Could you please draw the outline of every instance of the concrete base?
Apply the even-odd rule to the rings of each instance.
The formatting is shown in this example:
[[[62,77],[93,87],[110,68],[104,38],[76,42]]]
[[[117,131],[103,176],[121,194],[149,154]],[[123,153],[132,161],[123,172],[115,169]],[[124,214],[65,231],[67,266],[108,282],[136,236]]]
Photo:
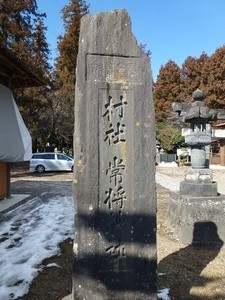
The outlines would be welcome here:
[[[180,182],[180,194],[182,195],[186,195],[194,197],[207,197],[216,196],[218,195],[217,188],[217,183],[213,181],[213,174],[212,170],[206,169],[191,169],[187,171],[186,171],[184,175],[184,181]]]
[[[13,209],[19,205],[23,203],[24,200],[31,196],[29,195],[31,194],[11,194],[11,196],[10,197],[3,200],[0,200],[0,213],[5,212],[6,212]]]
[[[183,181],[181,182],[180,183],[180,191],[181,195],[188,195],[194,197],[207,197],[216,196],[218,195],[217,188],[217,184],[216,182],[198,183]]]
[[[168,226],[173,228],[175,233],[180,241],[185,244],[198,243],[204,244],[215,243],[221,243],[221,240],[225,242],[225,229],[224,222],[225,200],[225,195],[214,196],[208,197],[203,197],[183,196],[178,193],[170,192],[170,201],[168,205],[168,212],[166,221]]]

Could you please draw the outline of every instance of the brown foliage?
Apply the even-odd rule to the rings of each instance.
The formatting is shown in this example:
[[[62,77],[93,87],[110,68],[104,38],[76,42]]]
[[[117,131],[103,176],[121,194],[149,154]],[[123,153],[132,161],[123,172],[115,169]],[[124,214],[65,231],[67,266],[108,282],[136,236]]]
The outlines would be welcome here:
[[[171,60],[166,64],[167,65],[161,67],[159,73],[156,84],[155,83],[153,94],[154,101],[156,113],[156,117],[160,119],[161,118],[166,118],[167,114],[167,113],[171,111],[171,106],[173,101],[179,101],[179,96],[181,92],[181,82],[180,73],[181,71],[179,67],[176,63]]]
[[[214,108],[224,108],[225,104],[225,46],[218,48],[215,52],[208,60],[204,68],[203,78],[204,86],[204,91],[206,95],[206,103],[209,107]]]
[[[0,46],[7,48],[18,58],[25,67],[38,77],[43,78],[43,77],[48,78],[50,73],[49,56],[50,52],[48,46],[45,35],[46,29],[44,25],[44,19],[45,15],[38,12],[36,0],[22,0],[18,1],[8,0],[2,0],[0,3]],[[46,87],[37,87],[33,88],[19,89],[14,90],[14,95],[25,122],[33,138],[33,142],[36,140],[41,139],[43,143],[47,140],[50,131],[50,117],[49,119],[51,105],[47,96],[47,91]]]
[[[203,80],[203,70],[208,60],[208,55],[203,52],[199,58],[188,56],[182,65],[182,70],[181,74],[182,82],[183,89],[182,87],[183,92],[181,96],[182,101],[188,102],[191,100],[191,96],[192,94],[197,88],[204,89]]]
[[[50,67],[48,63],[49,53],[48,45],[45,39],[45,31],[46,29],[43,24],[43,19],[45,15],[38,12],[36,0],[22,0],[18,1],[10,0],[1,0],[0,5],[0,47],[5,47],[10,49],[18,58],[24,62],[32,72],[40,76],[46,75],[46,70]]]
[[[205,53],[202,53],[199,58],[188,56],[180,68],[171,60],[164,66],[161,67],[155,86],[153,94],[157,119],[166,119],[172,110],[171,105],[173,101],[184,102],[188,103],[188,102],[192,101],[192,94],[198,87],[202,90],[206,97],[205,104],[212,108],[224,108],[225,104],[225,45],[216,50],[214,54],[210,57]]]
[[[57,99],[61,99],[58,104],[58,109],[61,110],[62,117],[61,120],[61,128],[60,135],[69,138],[71,144],[72,142],[73,131],[74,113],[75,85],[75,79],[76,62],[77,58],[79,41],[80,25],[80,21],[82,16],[88,13],[88,7],[84,1],[78,0],[70,0],[68,5],[65,6],[62,11],[62,16],[64,24],[65,32],[64,36],[58,36],[58,49],[59,55],[56,60],[55,69],[55,83],[58,88],[57,95]]]
[[[62,11],[62,16],[64,24],[65,30],[65,34],[58,37],[58,47],[59,55],[56,60],[56,68],[55,70],[58,84],[62,87],[60,88],[67,90],[68,84],[72,84],[74,89],[75,79],[76,59],[78,52],[79,39],[80,27],[80,20],[82,16],[88,13],[88,7],[85,3],[85,1],[77,0],[70,0],[68,5],[65,6]]]

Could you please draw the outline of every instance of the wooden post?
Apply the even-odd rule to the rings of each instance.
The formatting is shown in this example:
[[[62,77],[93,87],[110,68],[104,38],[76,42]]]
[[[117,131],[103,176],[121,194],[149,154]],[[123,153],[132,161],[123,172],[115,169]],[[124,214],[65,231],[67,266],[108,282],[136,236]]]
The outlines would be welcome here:
[[[10,172],[9,163],[5,162],[0,162],[0,199],[3,199],[10,196]]]
[[[220,143],[220,162],[221,166],[225,166],[225,140],[221,140]]]

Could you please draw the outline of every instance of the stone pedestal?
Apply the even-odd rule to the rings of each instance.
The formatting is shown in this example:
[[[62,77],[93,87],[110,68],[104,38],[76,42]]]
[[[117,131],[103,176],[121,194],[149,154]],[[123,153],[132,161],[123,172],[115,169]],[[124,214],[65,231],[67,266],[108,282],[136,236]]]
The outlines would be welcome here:
[[[184,176],[184,181],[180,183],[180,192],[178,193],[170,192],[170,201],[168,204],[167,225],[173,228],[175,233],[181,242],[185,244],[189,244],[193,242],[206,244],[209,243],[215,243],[219,241],[218,234],[222,240],[225,240],[224,214],[225,208],[225,195],[219,195],[217,191],[217,183],[213,181],[213,175],[212,170],[206,169],[189,169]]]
[[[180,241],[185,244],[190,244],[193,242],[204,244],[213,243],[217,243],[219,240],[218,235],[223,242],[225,239],[224,213],[225,209],[225,196],[223,195],[207,197],[194,197],[185,195],[181,195],[178,193],[170,192],[170,201],[168,205],[167,224],[168,226],[173,228],[174,232],[177,236]],[[196,228],[198,228],[198,232],[196,234]]]
[[[196,183],[192,183],[183,181],[183,182],[180,183],[180,192],[182,195],[186,195],[196,197],[213,196],[217,196],[217,183],[215,182],[202,184]]]
[[[180,184],[180,194],[182,195],[186,195],[196,197],[213,196],[217,196],[218,192],[217,191],[217,183],[213,181],[213,175],[212,170],[208,169],[191,169],[186,172],[184,176],[184,180]]]

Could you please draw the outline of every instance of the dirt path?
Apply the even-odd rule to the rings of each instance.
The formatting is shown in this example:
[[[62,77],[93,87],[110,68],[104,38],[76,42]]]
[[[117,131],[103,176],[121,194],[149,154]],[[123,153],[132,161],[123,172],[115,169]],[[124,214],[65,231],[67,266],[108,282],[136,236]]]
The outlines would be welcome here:
[[[184,245],[178,241],[171,230],[165,226],[169,190],[157,184],[157,241],[158,263],[158,289],[168,288],[170,299],[177,300],[186,300],[191,299],[200,300],[225,300],[225,247],[198,247],[190,245]],[[43,264],[56,263],[61,267],[46,268],[35,279],[31,285],[29,293],[19,300],[60,300],[71,292],[72,288],[72,276],[71,272],[72,252],[72,241],[68,240],[61,244],[62,253],[44,261]],[[59,193],[61,184],[68,193],[72,193],[70,182],[72,178],[71,174],[51,174],[41,176],[35,178],[33,175],[25,176],[18,175],[13,177],[12,189],[17,192],[22,188],[20,187],[32,189],[34,187],[43,189],[48,188],[50,182],[53,181],[52,189],[56,188]],[[170,177],[172,181],[175,177],[182,180],[184,170],[180,168],[172,169],[164,168],[163,170],[159,169],[157,170]],[[216,171],[216,176],[222,184],[225,171]]]

